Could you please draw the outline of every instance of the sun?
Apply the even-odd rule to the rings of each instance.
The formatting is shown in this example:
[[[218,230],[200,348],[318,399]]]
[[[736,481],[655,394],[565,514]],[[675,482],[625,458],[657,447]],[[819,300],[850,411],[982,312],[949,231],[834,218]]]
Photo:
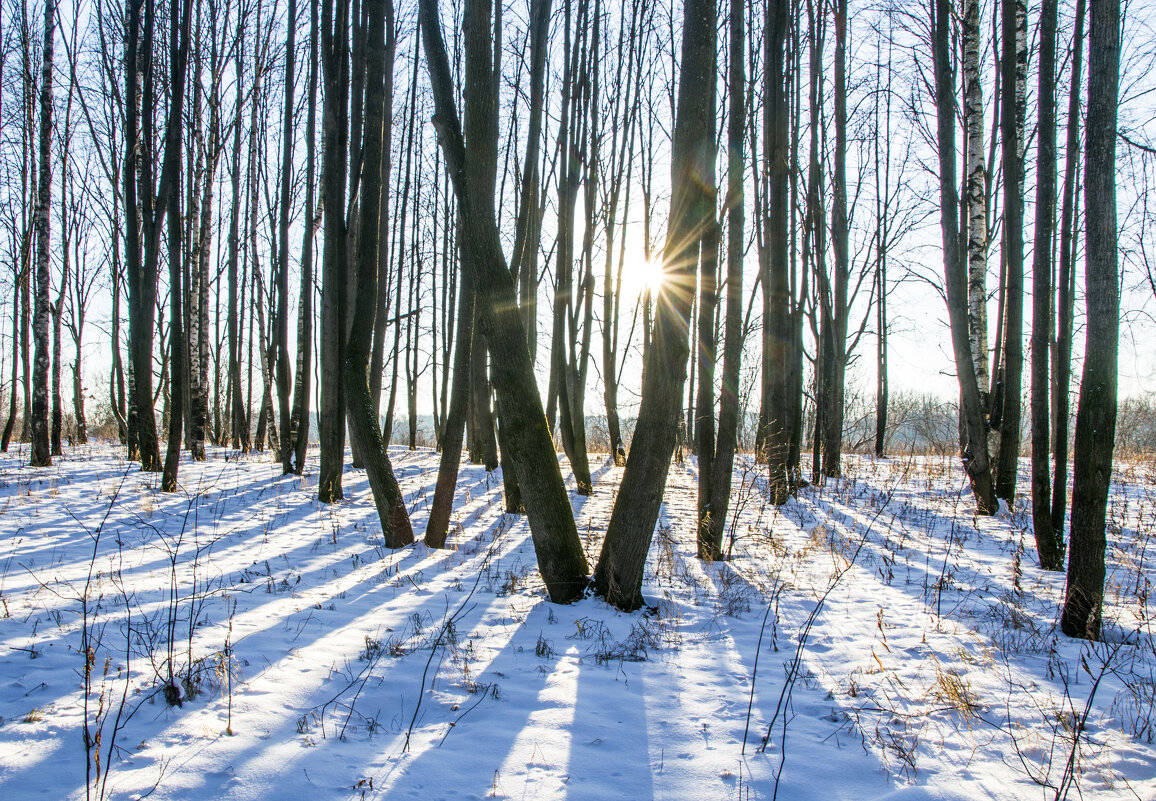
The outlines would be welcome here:
[[[632,297],[638,297],[646,295],[657,296],[666,280],[661,260],[652,260],[640,259],[627,266],[623,274],[623,294]]]

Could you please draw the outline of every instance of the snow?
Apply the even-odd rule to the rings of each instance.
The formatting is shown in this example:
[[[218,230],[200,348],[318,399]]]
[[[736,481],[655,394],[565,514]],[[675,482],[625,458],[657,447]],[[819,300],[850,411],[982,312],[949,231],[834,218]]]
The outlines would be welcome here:
[[[304,799],[639,798],[672,799],[1002,799],[1076,797],[1156,799],[1156,659],[1151,592],[1156,473],[1143,464],[1118,464],[1111,498],[1105,643],[1067,640],[1056,625],[1065,579],[1036,567],[1026,499],[999,517],[977,518],[957,462],[939,458],[846,459],[847,478],[804,491],[781,510],[767,503],[762,471],[741,458],[736,468],[726,563],[703,564],[694,557],[695,462],[673,466],[647,569],[644,611],[623,615],[593,597],[564,607],[546,601],[524,518],[503,515],[500,475],[463,463],[448,550],[385,549],[363,472],[345,473],[346,502],[328,507],[316,501],[314,461],[303,478],[283,475],[269,456],[210,449],[208,462],[181,464],[182,493],[168,495],[111,445],[78,448],[49,469],[31,470],[22,452],[0,456],[0,724],[0,798]],[[601,461],[592,497],[570,496],[591,565],[597,555],[622,470]],[[423,531],[437,470],[436,453],[395,449],[391,455],[417,531]]]

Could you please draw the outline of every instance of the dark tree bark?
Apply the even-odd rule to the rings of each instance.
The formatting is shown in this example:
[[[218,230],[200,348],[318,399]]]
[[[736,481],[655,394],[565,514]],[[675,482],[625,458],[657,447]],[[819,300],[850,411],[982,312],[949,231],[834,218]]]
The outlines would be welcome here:
[[[876,84],[883,91],[875,93],[874,107],[877,135],[873,144],[875,187],[876,228],[875,237],[876,254],[875,285],[877,335],[876,367],[877,389],[874,451],[876,458],[883,458],[885,453],[888,416],[889,388],[888,359],[888,294],[887,263],[889,247],[889,212],[891,151],[890,147],[891,125],[891,80],[892,72],[889,58],[886,88],[881,79],[882,61],[880,57],[876,71]],[[880,94],[884,95],[884,121],[880,128]],[[881,155],[884,163],[880,164]]]
[[[952,83],[950,52],[950,0],[935,0],[933,8],[932,36],[940,186],[941,229],[947,302],[952,341],[961,396],[961,456],[980,514],[995,514],[997,507],[987,450],[987,428],[970,348],[967,306],[967,274],[964,262],[964,246],[960,239],[958,218],[959,204],[955,166],[955,98]]]
[[[389,190],[392,168],[391,152],[392,148],[394,69],[397,39],[397,30],[393,2],[386,4],[384,96],[387,100],[384,111],[383,140],[381,151],[381,176],[382,190],[378,240],[379,247],[378,258],[377,289],[373,330],[373,341],[369,372],[369,387],[374,409],[374,420],[380,422],[381,400],[390,282],[390,219]],[[388,448],[389,432],[383,432],[383,439]]]
[[[50,288],[50,246],[51,162],[53,55],[56,7],[55,0],[45,0],[40,97],[39,161],[40,165],[35,225],[37,241],[35,265],[34,323],[35,354],[32,377],[33,391],[31,410],[32,442],[30,454],[30,466],[51,466],[49,427],[49,371],[50,361],[49,320],[51,313]]]
[[[190,22],[193,0],[184,0],[178,17],[176,6],[170,12],[170,32],[169,53],[171,98],[168,124],[166,128],[162,173],[162,182],[168,189],[166,197],[168,230],[167,243],[169,267],[170,297],[169,347],[170,353],[170,399],[168,439],[161,484],[162,491],[175,492],[178,488],[177,482],[184,416],[185,376],[183,355],[186,349],[183,326],[182,295],[182,221],[180,211],[181,136],[183,131],[183,108],[190,39]]]
[[[574,232],[578,191],[582,183],[582,165],[589,160],[589,117],[592,106],[589,92],[598,46],[600,19],[596,9],[591,26],[590,0],[580,0],[575,23],[571,21],[571,1],[564,0],[563,60],[565,67],[558,151],[558,229],[555,254],[555,294],[547,417],[553,424],[557,407],[557,427],[580,494],[591,494],[592,486],[585,437],[584,402],[584,366],[588,358],[588,327],[579,332],[579,322],[584,310],[588,311],[588,264],[583,260],[582,278],[576,283],[574,279]],[[571,47],[571,24],[578,35]],[[586,30],[592,26],[593,38]],[[593,234],[588,224],[585,232]]]
[[[1003,238],[1006,277],[1003,325],[999,452],[996,461],[996,495],[1010,502],[1015,495],[1021,434],[1021,396],[1023,353],[1023,287],[1024,265],[1023,214],[1023,128],[1019,121],[1018,105],[1017,74],[1022,71],[1018,59],[1019,49],[1017,33],[1019,0],[1001,0],[1001,31],[1003,47],[1000,66],[1004,90],[1001,96],[1001,144],[1004,190]]]
[[[1085,278],[1087,313],[1085,354],[1075,432],[1071,535],[1066,596],[1061,618],[1061,628],[1068,636],[1095,640],[1100,638],[1105,571],[1106,507],[1111,478],[1117,407],[1120,295],[1116,209],[1116,127],[1119,92],[1120,42],[1120,0],[1091,0],[1090,9],[1088,108],[1085,126],[1085,220],[1086,227]]]
[[[276,294],[275,332],[277,397],[280,427],[281,459],[283,475],[293,473],[294,450],[292,444],[292,434],[290,390],[290,370],[288,344],[289,248],[290,204],[293,167],[294,113],[294,80],[297,16],[297,0],[289,0],[286,24],[284,104],[282,127],[282,156],[280,184]]]
[[[522,311],[532,359],[534,352],[534,333],[536,329],[536,299],[538,256],[542,219],[540,210],[541,180],[539,167],[542,132],[543,102],[552,0],[530,0],[530,100],[528,113],[526,149],[521,182],[515,240],[510,266],[511,272],[518,287],[519,305]]]
[[[829,298],[832,307],[828,313],[829,336],[825,359],[827,378],[824,396],[826,404],[823,414],[823,473],[827,478],[841,475],[841,454],[845,399],[845,379],[847,360],[847,341],[850,308],[848,299],[850,276],[849,232],[847,178],[847,0],[835,0],[833,8],[835,31],[834,97],[835,133],[831,235],[834,260],[833,290]]]
[[[399,548],[414,542],[413,529],[382,438],[368,383],[368,371],[377,301],[378,255],[382,190],[382,155],[385,108],[391,101],[385,94],[385,19],[393,17],[392,0],[366,0],[365,101],[357,243],[357,290],[350,335],[346,344],[343,369],[351,440],[364,462],[387,548]]]
[[[322,174],[325,235],[323,253],[320,333],[321,403],[319,420],[321,453],[318,497],[322,503],[331,503],[343,499],[342,476],[345,446],[345,393],[341,375],[346,336],[348,228],[346,218],[346,185],[349,144],[349,0],[330,0],[323,5],[321,33],[324,84],[323,119],[323,165]]]
[[[1068,473],[1068,424],[1070,417],[1069,389],[1071,370],[1075,286],[1074,280],[1076,253],[1076,214],[1079,172],[1082,71],[1086,0],[1077,0],[1073,34],[1072,65],[1065,149],[1065,173],[1062,199],[1059,244],[1059,269],[1057,277],[1057,314],[1055,344],[1055,356],[1053,360],[1053,401],[1055,413],[1054,472],[1051,516],[1057,546],[1062,556],[1065,549],[1064,526],[1066,516]]]
[[[1055,58],[1059,0],[1045,0],[1041,6],[1038,92],[1037,175],[1035,226],[1035,242],[1033,250],[1033,317],[1031,339],[1031,455],[1033,527],[1041,567],[1047,570],[1060,570],[1063,564],[1063,555],[1056,540],[1051,514],[1049,417],[1050,413],[1049,345],[1052,331],[1052,248],[1054,228],[1057,165],[1056,144]]]
[[[516,298],[514,284],[502,253],[490,194],[475,191],[482,154],[466,150],[454,102],[454,88],[441,31],[436,0],[421,0],[419,6],[424,47],[434,95],[439,139],[454,186],[463,222],[463,241],[472,254],[462,265],[473,272],[483,331],[491,342],[492,374],[508,435],[506,439],[522,489],[539,568],[551,599],[564,604],[580,597],[587,586],[587,565],[541,403]],[[473,87],[465,95],[468,103],[495,104],[495,86],[485,93]],[[472,40],[478,47],[483,43],[480,36]]]
[[[318,58],[318,16],[316,3],[310,3],[309,81],[307,103],[307,117],[305,137],[306,155],[305,220],[303,235],[301,277],[297,326],[297,358],[291,422],[294,457],[293,469],[296,474],[303,475],[310,430],[310,405],[313,339],[313,240],[321,219],[315,208],[315,143]]]
[[[443,438],[439,470],[424,541],[427,546],[437,548],[445,547],[461,459],[470,381],[470,355],[473,338],[474,298],[470,278],[471,270],[463,269],[459,285],[458,317],[453,372],[453,385]],[[469,258],[468,251],[462,247],[462,258]]]
[[[63,456],[61,439],[63,422],[62,381],[62,337],[63,309],[70,278],[69,226],[68,221],[68,141],[66,137],[61,160],[61,197],[60,204],[61,218],[61,276],[56,299],[51,306],[52,328],[52,343],[51,388],[52,396],[50,442],[52,456]],[[67,131],[68,124],[68,112],[66,112],[65,127]]]
[[[716,157],[715,141],[709,134],[715,109],[713,93],[716,61],[716,9],[714,0],[688,0],[684,6],[681,70],[672,149],[672,198],[664,258],[665,281],[659,297],[651,346],[644,363],[642,397],[632,446],[594,577],[596,591],[619,609],[634,610],[643,604],[641,589],[644,564],[656,523],[674,447],[689,350],[687,323],[693,299],[694,274],[704,230],[713,220],[714,189],[702,183]]]
[[[226,395],[232,446],[247,453],[251,448],[248,409],[242,393],[241,362],[241,310],[245,305],[239,302],[241,246],[240,242],[241,186],[241,119],[244,95],[241,90],[244,58],[243,37],[241,37],[239,53],[236,58],[237,88],[236,115],[233,122],[232,185],[232,205],[229,224],[227,277],[228,287],[228,389]],[[256,104],[256,86],[254,82],[252,103]]]
[[[772,503],[782,505],[789,499],[790,442],[793,431],[791,365],[793,358],[794,331],[788,250],[789,183],[788,100],[786,81],[786,46],[788,34],[788,0],[771,0],[767,9],[765,57],[764,162],[768,177],[767,214],[760,224],[764,226],[763,305],[764,318],[763,349],[764,414],[760,430],[769,472],[769,492]]]
[[[729,505],[738,429],[739,383],[743,342],[742,319],[742,283],[744,247],[744,135],[747,123],[746,99],[744,2],[731,0],[729,11],[729,100],[727,137],[728,179],[726,203],[728,232],[727,239],[726,314],[724,327],[723,368],[720,396],[718,429],[712,471],[709,524],[705,543],[700,539],[699,552],[703,558],[716,559],[723,557],[722,543]]]

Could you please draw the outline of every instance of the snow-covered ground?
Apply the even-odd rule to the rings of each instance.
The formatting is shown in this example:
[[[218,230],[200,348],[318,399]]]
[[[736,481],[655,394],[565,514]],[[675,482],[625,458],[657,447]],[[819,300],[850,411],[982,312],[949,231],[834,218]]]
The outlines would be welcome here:
[[[17,452],[0,459],[0,798],[304,799],[419,798],[909,799],[1156,798],[1156,602],[1148,598],[1156,571],[1156,472],[1146,465],[1119,464],[1110,508],[1107,642],[1071,642],[1056,630],[1064,578],[1036,567],[1026,501],[1005,517],[978,520],[956,461],[925,458],[849,459],[846,480],[805,491],[780,511],[766,503],[762,473],[747,463],[737,466],[726,562],[707,566],[693,557],[694,463],[673,466],[648,566],[645,611],[623,615],[594,598],[563,607],[546,602],[524,519],[503,515],[500,475],[463,465],[449,550],[385,550],[363,472],[346,472],[347,501],[331,508],[317,503],[314,468],[305,479],[283,476],[268,456],[212,451],[207,463],[182,463],[183,494],[167,495],[110,446],[76,449],[50,469],[31,471]],[[578,527],[594,564],[621,471],[600,461],[592,497],[572,496]],[[394,451],[394,463],[418,533],[423,531],[438,467],[435,453]]]

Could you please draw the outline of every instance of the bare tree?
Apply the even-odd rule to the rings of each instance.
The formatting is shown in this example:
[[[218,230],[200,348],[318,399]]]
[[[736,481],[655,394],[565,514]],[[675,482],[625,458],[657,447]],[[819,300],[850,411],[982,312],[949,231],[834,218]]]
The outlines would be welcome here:
[[[182,301],[182,221],[180,211],[180,190],[182,117],[190,41],[190,23],[193,0],[185,0],[181,6],[174,5],[170,14],[170,30],[169,53],[171,98],[169,123],[166,128],[162,182],[168,180],[167,204],[170,317],[169,325],[170,379],[171,384],[168,440],[161,485],[162,491],[176,492],[184,414],[186,341],[184,335]]]
[[[382,438],[368,383],[368,371],[377,299],[378,252],[383,189],[382,166],[385,108],[392,100],[385,96],[387,66],[385,28],[393,24],[393,0],[366,0],[365,87],[364,132],[362,153],[363,163],[359,187],[357,254],[357,291],[350,334],[345,346],[343,377],[348,404],[346,409],[351,438],[366,465],[367,474],[387,547],[397,548],[411,543],[414,538],[412,526]]]
[[[55,0],[45,0],[40,96],[39,162],[40,166],[35,225],[37,239],[35,269],[35,308],[33,325],[35,344],[35,354],[33,370],[33,393],[31,409],[32,442],[30,461],[31,466],[51,466],[49,434],[49,318],[51,314],[50,291],[50,237],[52,108],[53,104],[53,59],[56,9]]]
[[[727,240],[726,309],[718,429],[713,458],[706,531],[700,525],[699,556],[708,559],[721,559],[723,535],[729,507],[739,420],[739,383],[743,342],[743,306],[742,287],[744,250],[744,178],[745,172],[744,137],[747,124],[746,93],[744,2],[731,0],[729,11],[729,99],[727,141],[728,184],[725,207],[727,212]]]
[[[1020,80],[1026,73],[1026,43],[1022,49],[1022,57],[1025,63],[1021,64],[1020,9],[1023,0],[1001,0],[1001,34],[1002,38],[1000,116],[1002,166],[1004,179],[1003,244],[1003,267],[1005,274],[1001,349],[1000,390],[997,394],[999,439],[998,457],[994,458],[996,495],[1009,501],[1014,498],[1020,445],[1022,367],[1023,363],[1023,288],[1024,266],[1023,213],[1023,131]]]
[[[321,220],[314,207],[315,177],[315,158],[316,100],[318,77],[318,12],[316,3],[310,3],[309,78],[306,104],[307,116],[305,136],[306,157],[305,216],[302,247],[300,289],[297,326],[297,356],[291,417],[291,425],[294,456],[294,473],[303,474],[310,429],[310,393],[313,338],[313,239]]]
[[[941,228],[946,296],[956,370],[961,392],[961,455],[980,514],[994,514],[997,508],[988,455],[987,428],[970,348],[967,308],[967,275],[959,233],[958,216],[959,203],[955,169],[955,94],[953,90],[950,51],[950,0],[933,0],[931,23],[939,168]]]
[[[494,384],[501,407],[511,454],[522,491],[539,568],[551,600],[562,603],[573,601],[583,593],[587,584],[587,566],[536,385],[513,281],[501,249],[492,203],[493,194],[474,190],[488,166],[482,162],[486,155],[466,147],[454,102],[454,88],[439,21],[437,0],[420,0],[419,7],[424,48],[434,96],[439,140],[454,186],[463,224],[462,239],[472,253],[462,264],[473,273],[483,330],[490,342]],[[466,95],[467,103],[495,104],[494,86],[488,91],[472,91]],[[470,39],[479,48],[485,41],[482,36]]]
[[[1052,250],[1055,212],[1057,160],[1056,151],[1056,121],[1055,80],[1056,32],[1058,21],[1058,0],[1044,0],[1041,10],[1038,83],[1037,168],[1035,235],[1033,254],[1033,317],[1031,339],[1031,452],[1033,527],[1041,567],[1048,570],[1062,569],[1063,557],[1056,539],[1051,514],[1049,415],[1050,411],[1049,341],[1052,333]]]
[[[631,611],[642,605],[641,587],[644,564],[656,523],[674,447],[689,352],[687,319],[690,315],[701,242],[707,226],[714,221],[714,189],[702,183],[716,157],[716,144],[710,133],[715,110],[713,91],[716,60],[716,10],[714,0],[688,0],[684,6],[681,70],[672,149],[672,198],[663,263],[664,283],[658,299],[651,346],[644,362],[642,398],[631,449],[594,577],[595,590],[614,606]]]
[[[350,10],[350,0],[329,0],[322,7],[321,42],[321,61],[324,79],[323,142],[323,169],[324,241],[320,331],[321,405],[319,418],[321,455],[318,498],[325,504],[343,499],[342,477],[345,445],[345,396],[341,373],[346,337],[348,282],[346,267],[348,251],[348,231],[346,215],[346,190],[349,146]]]
[[[1095,640],[1100,638],[1105,571],[1105,532],[1107,499],[1111,477],[1117,405],[1120,297],[1116,208],[1116,126],[1119,92],[1120,36],[1120,0],[1091,0],[1090,9],[1088,108],[1085,126],[1085,215],[1086,225],[1085,278],[1087,313],[1085,355],[1075,431],[1071,535],[1066,593],[1061,619],[1062,630],[1069,636]]]
[[[1079,174],[1081,103],[1084,27],[1086,0],[1077,0],[1073,32],[1070,87],[1065,145],[1065,169],[1061,203],[1059,239],[1059,265],[1057,280],[1055,352],[1053,360],[1054,454],[1054,475],[1052,486],[1051,518],[1057,546],[1062,556],[1064,549],[1064,522],[1066,517],[1068,472],[1068,425],[1070,417],[1069,387],[1070,383],[1075,288],[1076,234],[1077,229],[1076,218]]]

